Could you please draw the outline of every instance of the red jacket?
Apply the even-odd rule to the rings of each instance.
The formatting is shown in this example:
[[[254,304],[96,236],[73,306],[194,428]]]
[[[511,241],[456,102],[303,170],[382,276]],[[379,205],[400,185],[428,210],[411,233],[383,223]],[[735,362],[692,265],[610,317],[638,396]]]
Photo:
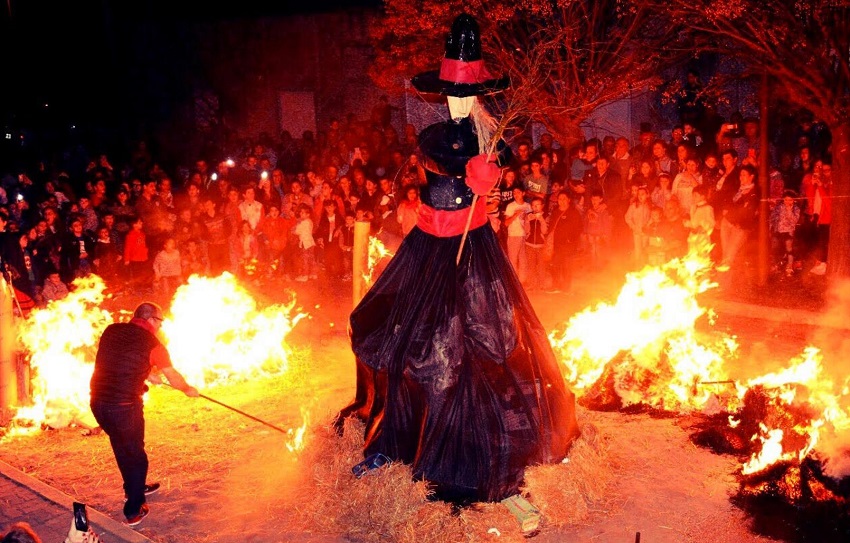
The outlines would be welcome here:
[[[146,243],[146,238],[144,232],[133,229],[128,232],[125,241],[124,258],[125,262],[143,262],[148,260],[148,249]]]
[[[831,193],[832,185],[814,184],[811,180],[811,176],[808,174],[804,180],[802,188],[807,201],[806,213],[811,216],[815,211],[815,201],[818,194],[820,199],[820,208],[818,216],[818,224],[823,225],[830,225],[832,210]]]

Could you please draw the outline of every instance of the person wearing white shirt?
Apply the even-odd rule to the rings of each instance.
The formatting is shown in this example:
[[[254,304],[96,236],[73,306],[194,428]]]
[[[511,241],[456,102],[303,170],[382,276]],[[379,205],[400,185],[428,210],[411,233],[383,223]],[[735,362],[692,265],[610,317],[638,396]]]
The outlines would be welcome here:
[[[244,199],[238,206],[239,212],[242,220],[247,221],[254,231],[257,227],[264,214],[262,204],[256,200],[255,189],[252,187],[248,187],[244,192]]]
[[[514,200],[508,204],[505,210],[505,223],[507,226],[507,247],[508,257],[521,282],[524,283],[526,278],[526,266],[525,243],[526,229],[525,227],[527,215],[531,212],[531,205],[524,200],[525,193],[521,187],[514,187],[513,192]]]

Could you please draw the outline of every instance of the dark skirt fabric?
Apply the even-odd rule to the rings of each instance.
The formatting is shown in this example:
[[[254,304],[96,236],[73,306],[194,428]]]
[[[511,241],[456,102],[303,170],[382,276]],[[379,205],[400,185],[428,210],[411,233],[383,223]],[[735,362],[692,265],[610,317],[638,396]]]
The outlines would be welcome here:
[[[350,316],[351,345],[357,361],[358,388],[355,402],[340,414],[356,413],[366,421],[365,457],[379,452],[394,460],[411,464],[415,477],[430,482],[437,498],[454,502],[497,501],[518,492],[526,466],[562,461],[578,434],[574,395],[567,389],[546,334],[489,224],[470,231],[459,266],[455,262],[461,235],[442,239],[414,228],[403,241],[395,256]]]

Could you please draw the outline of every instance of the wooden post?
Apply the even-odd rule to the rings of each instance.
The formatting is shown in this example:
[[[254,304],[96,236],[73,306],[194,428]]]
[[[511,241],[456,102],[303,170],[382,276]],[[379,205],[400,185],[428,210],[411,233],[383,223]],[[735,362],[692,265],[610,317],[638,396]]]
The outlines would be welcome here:
[[[0,423],[4,424],[10,420],[13,413],[13,407],[18,405],[18,387],[16,349],[13,304],[11,287],[4,278],[0,278]]]
[[[369,285],[366,284],[366,276],[369,272],[368,263],[369,241],[369,237],[371,226],[371,221],[357,221],[355,224],[354,237],[354,243],[352,251],[353,270],[352,271],[353,307],[356,307],[366,292]]]

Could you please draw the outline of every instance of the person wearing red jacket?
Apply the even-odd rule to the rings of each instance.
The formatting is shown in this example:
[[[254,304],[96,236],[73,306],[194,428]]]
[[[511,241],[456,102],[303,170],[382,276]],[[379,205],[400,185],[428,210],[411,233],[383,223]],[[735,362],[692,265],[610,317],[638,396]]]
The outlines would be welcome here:
[[[826,271],[832,210],[832,163],[822,162],[819,168],[817,163],[812,174],[804,179],[802,186],[807,203],[806,210],[810,223],[815,225],[814,249],[815,263],[810,270],[813,274],[824,275]]]
[[[149,253],[146,239],[146,235],[143,229],[143,221],[141,217],[137,217],[132,223],[132,226],[125,239],[124,254],[124,262],[128,272],[128,286],[135,291],[150,285],[150,270]]]

